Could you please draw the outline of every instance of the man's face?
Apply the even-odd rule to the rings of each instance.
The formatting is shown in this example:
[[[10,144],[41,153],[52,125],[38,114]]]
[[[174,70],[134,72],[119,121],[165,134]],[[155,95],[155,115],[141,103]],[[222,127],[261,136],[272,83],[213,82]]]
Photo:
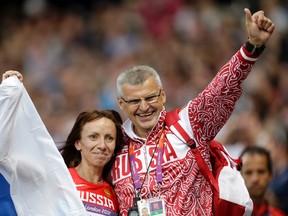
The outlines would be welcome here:
[[[166,101],[166,96],[164,90],[159,88],[155,80],[150,76],[143,84],[137,85],[131,85],[127,84],[123,85],[122,91],[123,93],[123,97],[118,97],[118,103],[120,108],[126,113],[129,118],[133,123],[135,133],[141,137],[146,137],[149,132],[153,127],[156,123]]]
[[[266,190],[270,182],[271,178],[271,174],[268,169],[267,163],[267,159],[264,155],[256,153],[250,154],[252,153],[247,153],[243,155],[242,160],[243,165],[242,168],[241,172],[250,195],[252,199],[255,198],[259,198],[264,197],[265,193]]]
[[[143,208],[142,211],[142,216],[149,216],[148,212],[148,208]]]

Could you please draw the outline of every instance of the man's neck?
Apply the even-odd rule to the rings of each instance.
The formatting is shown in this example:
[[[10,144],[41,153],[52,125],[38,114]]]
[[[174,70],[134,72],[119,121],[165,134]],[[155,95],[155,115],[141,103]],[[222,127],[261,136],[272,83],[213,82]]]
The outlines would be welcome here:
[[[133,124],[133,130],[136,135],[142,138],[145,138],[146,139],[150,131],[144,130],[138,130]]]
[[[254,197],[252,198],[254,205],[259,206],[265,203],[266,203],[266,201],[264,197],[258,197],[256,198]]]

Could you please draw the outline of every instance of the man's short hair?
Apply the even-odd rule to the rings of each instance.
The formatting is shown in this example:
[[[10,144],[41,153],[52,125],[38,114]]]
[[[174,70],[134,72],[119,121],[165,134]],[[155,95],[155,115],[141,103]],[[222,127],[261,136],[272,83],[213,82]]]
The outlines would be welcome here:
[[[254,146],[249,146],[244,149],[240,155],[241,159],[245,154],[255,155],[256,154],[263,155],[265,156],[267,160],[266,159],[267,163],[267,167],[270,173],[272,173],[272,162],[270,154],[270,152],[266,149],[262,147],[256,145]]]

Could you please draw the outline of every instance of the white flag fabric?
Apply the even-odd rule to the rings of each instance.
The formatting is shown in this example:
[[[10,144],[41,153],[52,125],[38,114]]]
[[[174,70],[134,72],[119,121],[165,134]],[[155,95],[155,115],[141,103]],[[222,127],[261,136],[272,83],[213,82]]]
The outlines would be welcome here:
[[[41,119],[25,88],[15,75],[4,80],[0,86],[0,171],[10,185],[10,191],[18,216],[81,216],[87,215],[85,208],[76,189],[75,185],[61,155]]]

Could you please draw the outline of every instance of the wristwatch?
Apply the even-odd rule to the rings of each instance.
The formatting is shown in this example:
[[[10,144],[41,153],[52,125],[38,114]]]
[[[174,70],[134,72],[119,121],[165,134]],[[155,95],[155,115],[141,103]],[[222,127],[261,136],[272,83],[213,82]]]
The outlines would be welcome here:
[[[250,40],[247,40],[247,41],[244,46],[245,46],[246,49],[250,54],[258,56],[259,55],[264,51],[265,47],[265,45],[255,46],[248,41]]]

